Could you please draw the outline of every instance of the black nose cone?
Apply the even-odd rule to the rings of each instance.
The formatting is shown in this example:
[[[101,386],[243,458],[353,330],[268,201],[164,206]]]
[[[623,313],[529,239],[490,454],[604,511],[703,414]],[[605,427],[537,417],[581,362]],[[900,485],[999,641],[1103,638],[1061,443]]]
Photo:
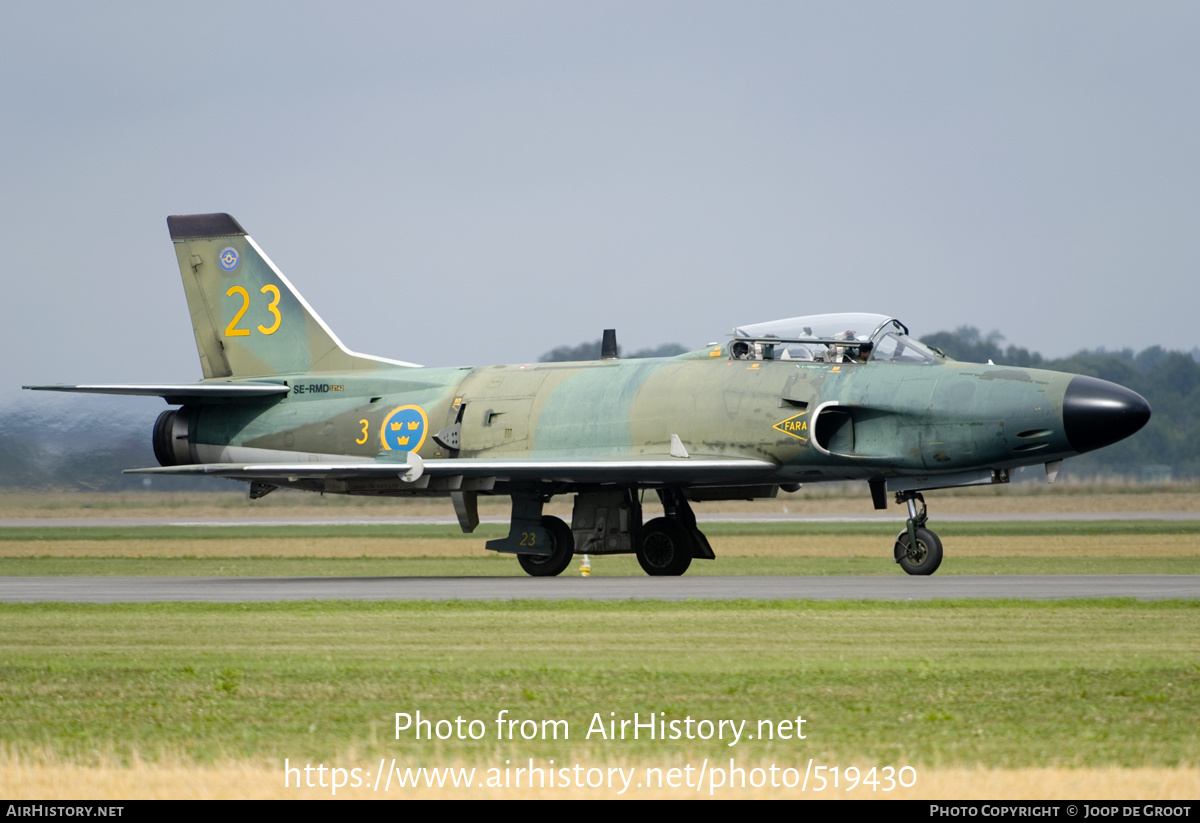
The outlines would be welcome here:
[[[1069,442],[1076,452],[1082,453],[1106,446],[1128,437],[1142,428],[1152,415],[1146,400],[1138,394],[1114,383],[1086,376],[1076,376],[1069,384],[1064,397],[1063,412],[1064,429]]]

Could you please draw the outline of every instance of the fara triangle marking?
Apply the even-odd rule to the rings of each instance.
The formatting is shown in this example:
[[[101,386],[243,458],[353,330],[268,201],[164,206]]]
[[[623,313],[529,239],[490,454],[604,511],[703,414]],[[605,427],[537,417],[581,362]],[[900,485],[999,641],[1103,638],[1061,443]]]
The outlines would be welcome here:
[[[807,415],[807,409],[805,411],[774,424],[773,428],[783,433],[797,438],[803,441],[807,441],[807,433],[808,431],[807,420],[801,419]]]

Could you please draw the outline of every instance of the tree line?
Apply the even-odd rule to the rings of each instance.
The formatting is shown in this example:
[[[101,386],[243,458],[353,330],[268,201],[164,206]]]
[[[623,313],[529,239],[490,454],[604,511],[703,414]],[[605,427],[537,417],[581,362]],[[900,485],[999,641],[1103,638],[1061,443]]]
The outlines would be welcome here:
[[[1085,350],[1057,360],[1005,343],[998,331],[983,335],[977,328],[966,326],[921,338],[956,360],[1052,370],[1088,375],[1123,385],[1146,397],[1154,412],[1145,429],[1118,444],[1070,460],[1064,465],[1068,476],[1079,478],[1116,476],[1138,480],[1200,479],[1200,349],[1189,353],[1153,346],[1140,351]],[[160,401],[145,399],[38,395],[0,411],[0,487],[29,490],[58,489],[108,491],[192,489],[221,490],[230,486],[207,478],[154,478],[147,486],[144,476],[120,474],[122,469],[157,465],[151,446],[151,430],[155,417],[164,407]],[[572,346],[560,346],[542,355],[541,362],[594,360],[600,355],[600,340]],[[626,358],[673,356],[686,350],[677,343],[621,355]]]

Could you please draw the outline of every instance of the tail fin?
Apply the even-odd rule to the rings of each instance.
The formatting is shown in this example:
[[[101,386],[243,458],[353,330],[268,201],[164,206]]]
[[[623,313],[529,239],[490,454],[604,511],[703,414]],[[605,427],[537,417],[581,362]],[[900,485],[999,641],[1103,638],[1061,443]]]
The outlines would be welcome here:
[[[229,214],[175,215],[166,218],[179,262],[204,378],[257,378],[296,373],[350,373],[411,364],[358,354],[348,351],[239,224]]]

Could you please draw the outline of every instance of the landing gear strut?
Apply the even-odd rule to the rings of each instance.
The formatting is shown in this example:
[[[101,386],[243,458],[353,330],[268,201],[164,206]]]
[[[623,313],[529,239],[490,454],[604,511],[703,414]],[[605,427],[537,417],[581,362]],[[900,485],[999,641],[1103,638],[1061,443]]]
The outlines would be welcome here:
[[[487,550],[515,554],[522,569],[531,576],[543,577],[556,576],[569,567],[575,548],[572,530],[563,520],[552,516],[543,516],[542,509],[548,498],[536,493],[526,491],[512,494],[512,516],[507,537],[488,541],[486,545]],[[465,511],[466,519],[464,523],[464,513],[459,514],[465,531],[471,520],[477,523],[477,511]],[[456,511],[460,508],[456,502]]]
[[[931,575],[936,571],[942,561],[943,553],[941,541],[935,533],[925,528],[927,517],[926,505],[923,496],[918,492],[897,492],[896,499],[898,504],[907,504],[909,516],[906,522],[906,529],[897,536],[894,548],[894,558],[909,575]]]

